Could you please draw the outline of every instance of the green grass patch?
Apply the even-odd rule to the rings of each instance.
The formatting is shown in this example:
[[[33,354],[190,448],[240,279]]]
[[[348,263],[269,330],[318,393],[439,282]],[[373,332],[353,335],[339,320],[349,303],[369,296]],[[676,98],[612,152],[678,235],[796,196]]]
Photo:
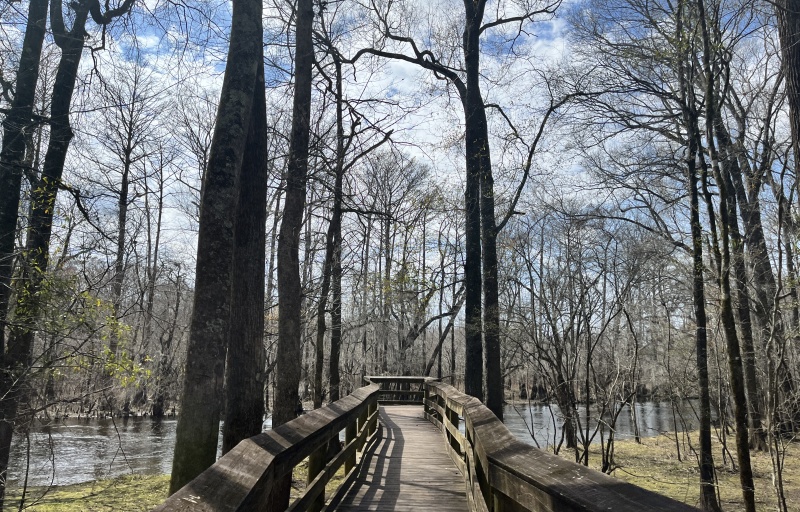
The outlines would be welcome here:
[[[26,510],[38,512],[89,512],[112,511],[148,511],[166,499],[169,483],[169,475],[140,476],[136,475],[107,479],[65,486],[39,487],[29,487],[26,493],[24,505]],[[10,488],[7,493],[4,512],[18,510],[21,497],[21,489]]]
[[[149,511],[166,499],[169,486],[169,475],[140,476],[136,475],[107,479],[65,486],[37,487],[29,487],[25,495],[24,510],[35,512],[58,512]],[[295,468],[293,473],[291,495],[292,500],[300,497],[306,487],[307,471],[307,461],[304,461]],[[7,493],[3,512],[11,512],[19,509],[22,489],[10,488]],[[345,477],[341,468],[326,486],[326,496],[330,497]]]

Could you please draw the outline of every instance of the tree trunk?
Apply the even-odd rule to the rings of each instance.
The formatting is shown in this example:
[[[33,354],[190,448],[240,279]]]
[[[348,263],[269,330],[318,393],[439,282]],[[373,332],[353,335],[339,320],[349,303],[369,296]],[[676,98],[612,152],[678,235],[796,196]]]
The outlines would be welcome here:
[[[194,300],[187,351],[186,367],[170,486],[170,494],[176,491],[215,462],[221,410],[227,338],[230,329],[231,297],[235,218],[240,170],[244,153],[254,95],[255,79],[262,50],[262,3],[254,0],[234,0],[229,51],[203,193],[201,201]]]
[[[88,2],[83,2],[76,7],[73,27],[70,32],[60,32],[57,40],[62,50],[53,89],[51,108],[51,131],[41,177],[32,184],[30,217],[27,232],[27,238],[15,311],[15,323],[9,330],[9,338],[3,361],[4,392],[0,405],[0,415],[3,419],[0,430],[0,471],[5,473],[14,428],[28,421],[30,410],[20,411],[20,407],[26,405],[29,394],[27,389],[35,335],[35,324],[43,306],[40,294],[46,275],[49,259],[49,246],[57,192],[60,186],[67,152],[73,133],[70,126],[69,113],[83,46],[83,36],[88,15]],[[55,2],[54,8],[60,10],[60,2]]]
[[[706,82],[706,140],[712,168],[720,196],[720,240],[722,247],[720,252],[717,240],[713,239],[716,256],[721,258],[720,264],[721,272],[718,278],[720,289],[720,309],[722,325],[725,334],[736,430],[736,445],[741,489],[746,512],[755,512],[755,504],[753,475],[750,457],[747,414],[748,410],[744,381],[744,373],[732,302],[730,281],[731,261],[729,226],[732,222],[730,216],[731,210],[735,214],[735,209],[729,197],[726,182],[722,177],[716,145],[714,129],[719,102],[716,97],[714,73],[712,69],[711,38],[707,20],[704,0],[698,0],[698,9],[703,37],[703,65]],[[713,202],[709,202],[710,222],[714,223]]]
[[[482,166],[489,164],[485,114],[479,87],[479,30],[486,1],[474,2],[464,0],[466,22],[463,37],[463,50],[467,73],[467,83],[465,91],[461,98],[465,114],[466,181],[465,202],[466,217],[465,224],[465,283],[466,287],[465,308],[465,356],[464,379],[465,393],[483,401],[483,326],[481,297],[483,284],[481,265],[482,252],[481,243],[481,202]]]
[[[732,261],[731,263],[736,286],[738,303],[737,314],[742,340],[741,346],[748,411],[748,422],[750,434],[750,446],[761,451],[767,451],[766,437],[761,424],[761,403],[756,368],[755,347],[751,316],[751,301],[748,286],[748,277],[745,263],[744,242],[739,229],[736,213],[737,195],[732,175],[738,174],[741,183],[741,172],[735,159],[731,157],[732,146],[730,136],[718,116],[714,121],[715,131],[720,147],[720,158],[727,199],[726,204],[731,240]]]
[[[164,206],[164,195],[165,189],[163,153],[163,148],[159,148],[160,152],[159,156],[162,160],[159,165],[158,186],[158,201],[155,230],[155,237],[152,238],[149,211],[146,217],[147,221],[148,245],[147,286],[147,293],[144,317],[144,322],[142,340],[141,354],[146,357],[149,353],[152,334],[153,316],[155,301],[156,282],[158,273],[159,255],[160,244]]]
[[[700,502],[702,510],[720,512],[715,489],[714,466],[711,442],[711,414],[707,346],[707,321],[705,303],[703,248],[703,228],[700,217],[697,163],[699,149],[697,145],[698,124],[697,104],[693,89],[695,78],[694,59],[691,46],[683,41],[686,36],[683,21],[683,15],[686,8],[686,0],[682,0],[678,5],[676,24],[676,33],[684,53],[679,56],[679,75],[682,106],[682,120],[685,128],[688,132],[686,154],[687,185],[690,198],[690,219],[692,243],[693,274],[692,289],[696,328],[696,355],[700,408],[699,442],[700,446]]]
[[[46,28],[48,0],[30,0],[26,29],[16,77],[15,93],[9,112],[3,122],[3,138],[0,153],[0,354],[5,352],[5,339],[6,317],[9,305],[17,223],[26,147],[26,137],[33,125],[32,119],[36,88],[38,80],[41,54]]]
[[[696,334],[696,358],[698,370],[698,383],[700,398],[700,468],[701,506],[704,511],[720,511],[716,497],[715,490],[714,467],[711,443],[711,415],[707,347],[707,323],[705,305],[704,268],[702,250],[702,230],[699,214],[699,194],[697,189],[696,150],[690,149],[687,159],[689,178],[689,192],[691,200],[691,227],[693,243],[693,303],[695,312]]]
[[[795,0],[776,0],[774,4],[778,20],[778,30],[782,52],[782,67],[784,72],[786,93],[789,109],[790,126],[792,149],[794,156],[794,177],[800,176],[800,128],[800,8]],[[797,199],[800,203],[800,193]]]
[[[265,409],[264,400],[265,353],[264,344],[265,264],[268,173],[266,101],[265,94],[263,55],[259,55],[249,128],[242,164],[235,228],[230,331],[226,364],[226,408],[223,435],[223,453],[226,453],[242,440],[261,433]]]
[[[286,195],[278,245],[278,266],[279,327],[276,368],[276,389],[274,401],[273,428],[297,417],[298,391],[301,373],[301,340],[302,336],[301,313],[302,295],[299,264],[299,250],[300,234],[305,206],[309,143],[312,72],[314,53],[312,34],[314,13],[312,0],[297,0],[296,12],[295,89],[286,181]],[[271,501],[274,509],[282,509],[288,506],[291,475],[276,485]]]
[[[182,294],[181,288],[182,282],[180,271],[180,266],[175,280],[176,294],[176,300],[170,326],[167,332],[162,334],[160,342],[160,357],[157,372],[152,413],[153,418],[163,418],[165,414],[167,402],[167,389],[169,382],[169,376],[171,369],[171,361],[170,354],[171,353],[180,310]]]
[[[333,239],[332,270],[331,346],[329,364],[329,393],[331,403],[340,399],[340,372],[339,368],[342,332],[342,290],[341,286],[342,276],[342,266],[341,262],[342,248],[342,214],[345,147],[345,139],[343,121],[343,101],[341,61],[335,57],[336,79],[337,153],[334,193],[333,215],[331,223],[334,227]]]
[[[335,247],[332,274],[332,296],[331,319],[331,349],[329,363],[329,395],[331,403],[341,399],[340,385],[341,385],[340,369],[339,369],[342,334],[342,290],[341,286],[342,278],[341,251],[341,225],[334,243]]]
[[[287,173],[285,202],[278,243],[279,334],[277,362],[277,384],[273,425],[278,426],[296,417],[301,364],[301,338],[303,329],[301,323],[301,288],[299,266],[299,254],[300,234],[305,206],[307,176],[313,53],[312,37],[313,7],[311,0],[298,0],[296,19],[295,90]]]
[[[16,92],[9,112],[3,122],[3,137],[0,155],[0,358],[0,390],[8,390],[15,378],[12,373],[18,371],[13,357],[7,357],[5,342],[6,319],[11,293],[11,279],[13,272],[14,248],[26,145],[25,138],[31,124],[36,87],[38,81],[40,60],[45,33],[48,0],[31,0],[29,4],[27,23],[16,79]],[[0,510],[3,506],[8,460],[16,406],[7,408],[4,399],[0,404]]]

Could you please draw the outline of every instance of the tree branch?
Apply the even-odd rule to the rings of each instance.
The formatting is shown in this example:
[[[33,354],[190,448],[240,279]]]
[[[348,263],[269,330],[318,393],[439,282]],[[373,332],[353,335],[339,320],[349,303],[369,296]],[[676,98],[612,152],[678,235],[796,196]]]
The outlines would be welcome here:
[[[515,212],[516,207],[529,177],[532,160],[549,119],[554,112],[559,108],[576,97],[582,96],[584,93],[570,93],[555,103],[551,98],[550,105],[539,125],[539,127],[532,143],[529,147],[527,157],[523,167],[523,176],[506,213],[501,222],[497,224],[495,231],[498,233],[503,229]],[[518,131],[500,106],[495,104],[487,104],[486,107],[491,107],[497,109],[505,119],[511,128],[516,138],[521,140]]]
[[[125,0],[118,8],[109,10],[104,14],[102,13],[99,0],[88,0],[90,3],[89,8],[93,21],[99,25],[107,25],[115,18],[120,16],[128,12],[134,3],[134,0]]]

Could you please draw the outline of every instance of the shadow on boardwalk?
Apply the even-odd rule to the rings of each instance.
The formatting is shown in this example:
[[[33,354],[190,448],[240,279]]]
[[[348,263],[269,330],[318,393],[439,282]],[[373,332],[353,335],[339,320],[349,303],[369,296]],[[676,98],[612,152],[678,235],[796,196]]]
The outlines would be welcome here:
[[[463,477],[453,463],[445,449],[441,434],[433,425],[422,417],[422,408],[418,406],[381,406],[380,419],[383,425],[382,438],[341,501],[336,510],[353,511],[415,511],[436,508],[437,512],[468,510]]]

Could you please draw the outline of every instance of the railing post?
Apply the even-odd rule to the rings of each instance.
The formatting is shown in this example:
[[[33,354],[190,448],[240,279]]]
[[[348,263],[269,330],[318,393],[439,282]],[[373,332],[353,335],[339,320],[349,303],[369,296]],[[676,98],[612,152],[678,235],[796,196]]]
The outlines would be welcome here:
[[[347,425],[345,435],[345,446],[349,445],[356,437],[357,430],[356,423],[357,420],[353,420],[352,422]],[[349,474],[349,473],[356,463],[356,455],[354,450],[352,455],[348,457],[345,461],[345,475]]]
[[[363,409],[358,418],[358,432],[360,433],[367,427],[367,423],[369,415],[369,405],[366,405]],[[358,447],[358,452],[363,452],[366,442],[366,438],[363,438]]]
[[[328,443],[325,443],[311,454],[308,459],[307,474],[307,484],[311,484],[326,464],[326,455],[328,447]],[[309,511],[316,512],[322,509],[325,503],[325,492],[324,488],[320,494],[308,508]]]
[[[497,493],[492,490],[491,492],[492,500],[492,509],[491,507],[492,512],[503,512],[504,509],[503,504],[503,498]]]
[[[453,410],[445,403],[445,410],[447,417],[447,419],[457,430],[459,426],[459,417],[458,413]],[[457,453],[461,453],[461,446],[457,439],[448,432],[448,438],[452,447]]]
[[[369,436],[375,433],[377,425],[377,416],[376,412],[378,408],[377,398],[371,402],[369,406],[369,417],[371,418],[369,421]],[[376,417],[372,418],[372,417],[374,413]]]
[[[369,423],[369,435],[374,434],[378,427],[378,413],[377,415],[378,407],[378,400],[377,398],[369,404],[369,414],[370,418]]]
[[[429,407],[428,402],[430,395],[430,391],[427,382],[423,381],[423,403],[424,417],[428,418],[430,411]]]

